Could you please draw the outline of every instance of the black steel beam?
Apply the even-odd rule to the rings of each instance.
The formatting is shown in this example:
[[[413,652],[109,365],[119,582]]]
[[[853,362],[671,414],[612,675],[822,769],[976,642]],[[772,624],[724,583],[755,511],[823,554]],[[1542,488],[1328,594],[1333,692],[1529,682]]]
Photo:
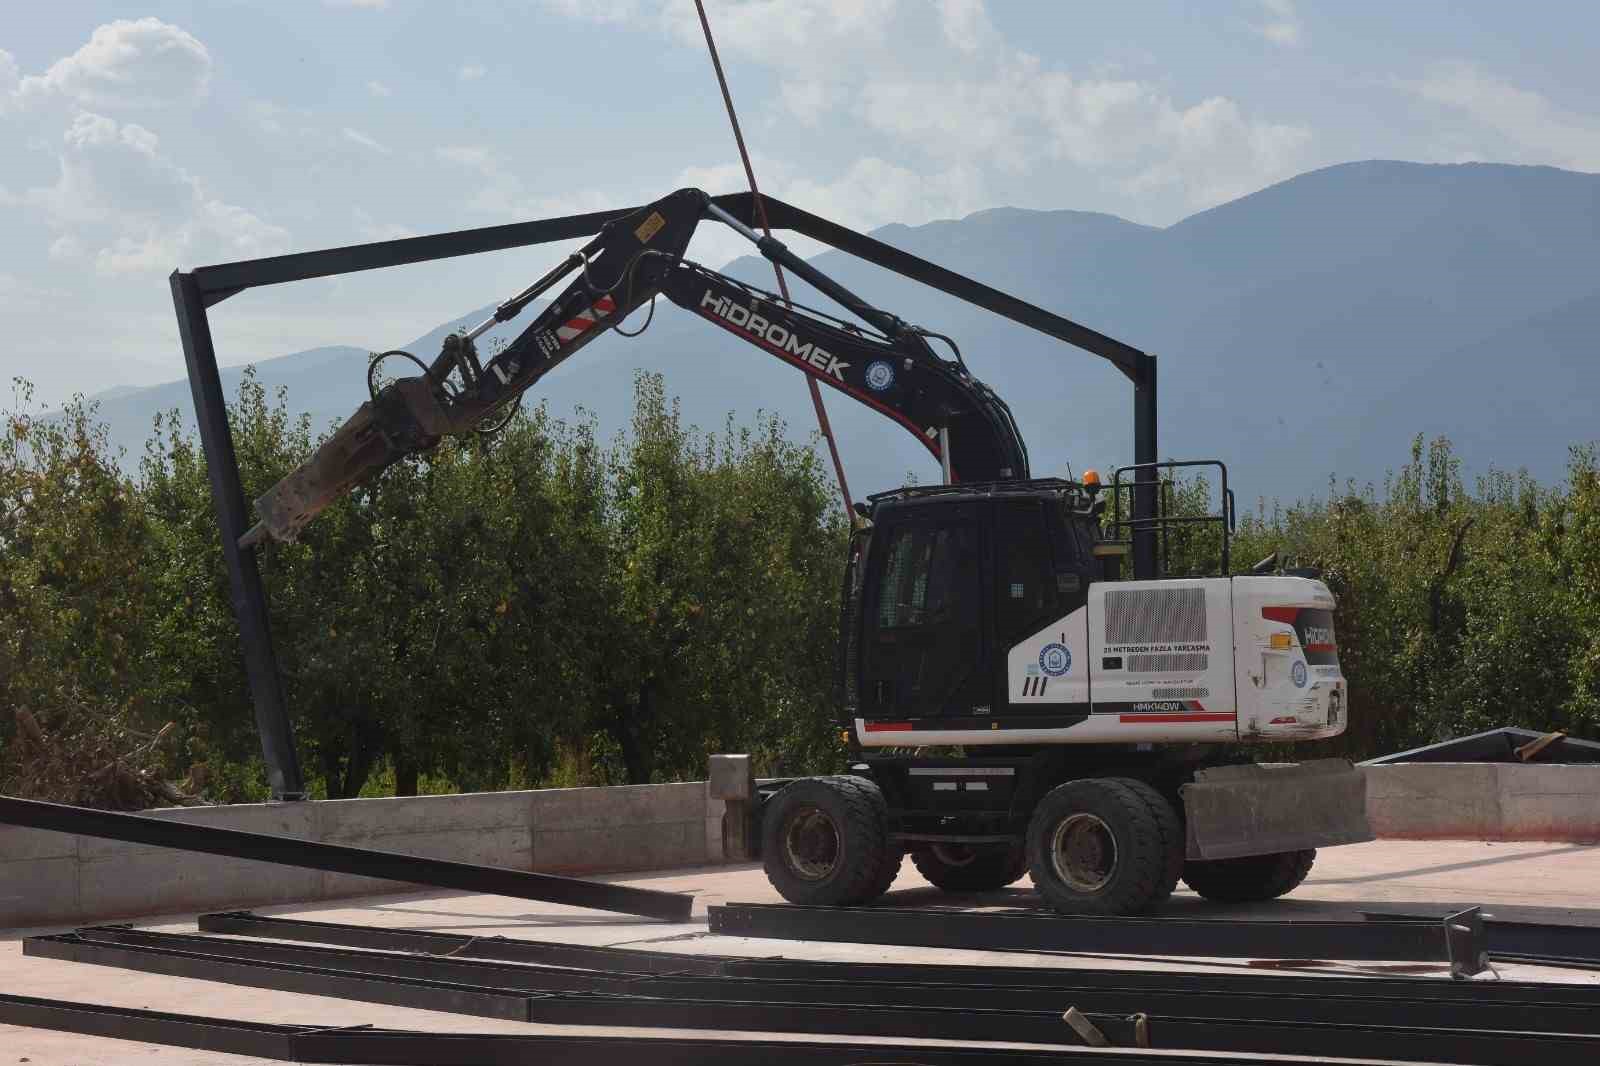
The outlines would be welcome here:
[[[519,1021],[529,1020],[530,994],[517,991],[306,966],[235,959],[217,955],[87,939],[74,933],[25,938],[23,945],[24,956],[62,960],[175,977],[214,981],[234,985],[450,1013]]]
[[[666,972],[711,975],[723,973],[726,960],[721,957],[499,937],[480,937],[423,930],[399,929],[262,916],[247,911],[200,914],[197,925],[201,931],[402,952],[412,952],[550,966],[632,973]]]
[[[1450,959],[1444,924],[1438,921],[1381,923],[1325,921],[1232,921],[1167,918],[1105,918],[873,908],[831,908],[742,903],[710,907],[710,931],[717,934],[788,940],[887,944],[958,949],[1152,954],[1196,957],[1442,961]]]
[[[1183,984],[1167,988],[1124,986],[1116,974],[1039,971],[1038,986],[824,979],[629,974],[439,957],[143,931],[120,926],[79,929],[82,939],[168,948],[223,957],[542,993],[586,992],[639,995],[662,999],[1039,1011],[1059,1013],[1065,1003],[1093,1012],[1455,1028],[1474,1028],[1600,1034],[1600,990],[1594,990],[1589,1004],[1511,1002],[1493,997],[1453,1000],[1407,998],[1364,991],[1361,982],[1300,982],[1279,978],[1275,985],[1250,991]]]
[[[1498,919],[1485,915],[1482,920],[1489,953],[1496,956],[1516,956],[1528,958],[1561,959],[1594,965],[1600,964],[1600,926],[1556,924]],[[1430,921],[1429,915],[1389,912],[1364,912],[1367,919],[1384,923]]]
[[[804,1041],[413,1032],[357,1026],[334,1028],[305,1025],[280,1025],[0,994],[0,1023],[297,1062],[381,1066],[587,1066],[637,1060],[658,1066],[834,1066],[854,1062],[935,1066],[1001,1066],[1012,1062],[1073,1066],[1104,1066],[1104,1053],[1074,1048],[1031,1048]],[[1193,1066],[1193,1056],[1132,1049],[1118,1054],[1118,1066]],[[1305,1059],[1234,1054],[1206,1057],[1207,1066],[1303,1066]]]
[[[737,1031],[1075,1045],[1087,1041],[1063,1016],[1060,1004],[1041,1010],[860,1004],[856,1002],[766,1002],[580,993],[518,995],[504,989],[366,975],[84,940],[70,934],[26,940],[25,953],[206,980],[424,1009],[556,1024]],[[1137,1016],[1079,1011],[1115,1047],[1141,1046],[1177,1050],[1290,1054],[1311,1051],[1333,1057],[1441,1061],[1479,1066],[1591,1066],[1600,1054],[1600,1038],[1590,1035],[1430,1027],[1159,1015],[1141,1011]]]
[[[222,554],[229,576],[231,603],[238,622],[247,678],[272,797],[281,800],[303,799],[306,792],[273,645],[265,593],[254,552],[239,547],[239,540],[250,524],[203,296],[193,276],[175,272],[169,280],[221,537]]]
[[[435,887],[563,904],[680,922],[689,919],[693,900],[691,896],[529,872],[306,840],[0,796],[0,823],[297,867],[374,877]]]
[[[1546,1003],[1574,1004],[1590,1009],[1600,1008],[1600,991],[1590,986],[1525,982],[1452,982],[1429,978],[1319,975],[1299,977],[1298,983],[1259,973],[1200,974],[1164,971],[898,963],[848,962],[694,954],[573,944],[502,937],[479,937],[426,930],[389,928],[266,916],[242,911],[200,915],[198,928],[208,932],[342,946],[632,974],[656,973],[869,984],[948,985],[987,988],[1029,987],[1062,989],[1101,986],[1132,990],[1269,996],[1302,992],[1315,996],[1537,1004]]]

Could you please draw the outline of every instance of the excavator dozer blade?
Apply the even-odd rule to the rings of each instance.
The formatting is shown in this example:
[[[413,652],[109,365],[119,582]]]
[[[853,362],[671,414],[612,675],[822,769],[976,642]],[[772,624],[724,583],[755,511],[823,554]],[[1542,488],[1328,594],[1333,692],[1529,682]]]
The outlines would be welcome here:
[[[1195,782],[1181,787],[1187,825],[1187,858],[1213,860],[1363,842],[1375,839],[1367,818],[1365,771],[1340,758],[1299,763],[1223,766],[1197,772]]]

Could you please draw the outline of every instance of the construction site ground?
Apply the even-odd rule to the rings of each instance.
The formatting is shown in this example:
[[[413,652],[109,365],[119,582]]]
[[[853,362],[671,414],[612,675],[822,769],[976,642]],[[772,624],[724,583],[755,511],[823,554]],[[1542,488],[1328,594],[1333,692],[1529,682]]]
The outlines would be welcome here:
[[[695,895],[694,920],[678,925],[499,897],[431,891],[259,909],[260,913],[328,921],[608,945],[627,945],[675,952],[872,961],[935,962],[1026,966],[1235,971],[1250,961],[957,951],[886,946],[809,943],[717,937],[707,933],[705,907],[726,901],[781,902],[756,864],[706,867],[620,876],[608,880]],[[1159,913],[1173,916],[1294,919],[1357,918],[1363,909],[1432,914],[1479,904],[1496,917],[1600,926],[1600,846],[1528,842],[1381,841],[1323,851],[1307,882],[1286,898],[1266,904],[1230,908],[1211,904],[1181,888]],[[363,1025],[448,1032],[536,1032],[552,1027],[240,987],[22,956],[23,936],[52,930],[0,930],[0,991],[25,995],[257,1021],[340,1026]],[[75,1066],[136,1062],[156,1066],[205,1063],[246,1064],[265,1060],[0,1025],[0,1065]],[[884,905],[897,907],[1034,908],[1040,903],[1026,881],[1004,891],[968,896],[946,895],[925,884],[908,860]],[[1600,972],[1514,965],[1496,967],[1504,979],[1600,983]],[[1423,974],[1449,980],[1445,965],[1395,962],[1323,966],[1342,974]],[[139,927],[193,933],[193,914],[132,919]],[[729,1037],[730,1032],[589,1028],[595,1034]],[[1285,981],[1317,980],[1317,968],[1280,970]]]

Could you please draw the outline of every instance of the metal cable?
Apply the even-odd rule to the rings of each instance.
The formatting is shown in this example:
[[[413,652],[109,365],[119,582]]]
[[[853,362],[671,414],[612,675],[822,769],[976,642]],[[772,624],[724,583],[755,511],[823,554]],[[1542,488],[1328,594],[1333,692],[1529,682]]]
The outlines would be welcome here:
[[[737,146],[750,187],[756,220],[767,237],[771,238],[771,230],[724,72],[709,23],[703,0],[695,0],[695,4]],[[820,431],[827,443],[847,518],[854,525],[857,521],[841,458],[817,381],[809,373],[805,375]],[[774,261],[773,265],[779,289],[786,304],[793,306],[781,266]]]

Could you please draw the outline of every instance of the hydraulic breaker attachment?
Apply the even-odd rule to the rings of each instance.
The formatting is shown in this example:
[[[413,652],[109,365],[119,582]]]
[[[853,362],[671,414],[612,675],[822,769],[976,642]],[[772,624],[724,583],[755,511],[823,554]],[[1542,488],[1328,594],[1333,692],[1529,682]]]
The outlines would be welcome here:
[[[1375,839],[1367,818],[1365,771],[1340,758],[1293,764],[1269,764],[1222,766],[1197,772],[1195,782],[1181,787],[1187,826],[1186,854],[1189,859],[1215,860],[1363,842]]]

